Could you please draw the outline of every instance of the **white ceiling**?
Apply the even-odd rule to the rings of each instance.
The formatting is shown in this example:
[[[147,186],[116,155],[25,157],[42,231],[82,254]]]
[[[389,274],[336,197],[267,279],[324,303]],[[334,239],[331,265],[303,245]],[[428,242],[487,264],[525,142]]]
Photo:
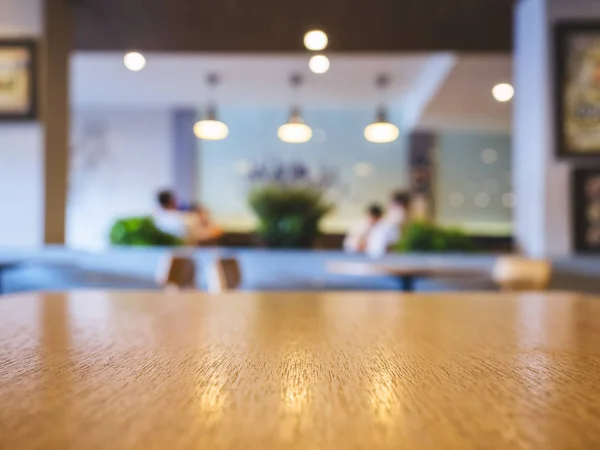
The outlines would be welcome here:
[[[418,127],[426,129],[479,129],[505,131],[511,129],[512,101],[504,103],[497,102],[491,94],[492,87],[497,84],[506,82],[511,83],[512,77],[512,59],[510,55],[500,54],[498,55],[479,55],[457,56],[454,67],[424,110],[418,122]]]
[[[139,109],[144,108],[203,107],[213,96],[219,106],[280,107],[296,102],[305,107],[335,108],[354,107],[372,107],[383,101],[402,114],[404,126],[437,129],[510,129],[511,102],[504,104],[496,102],[491,95],[491,87],[500,82],[510,82],[512,69],[511,56],[506,54],[460,56],[450,53],[341,55],[337,54],[329,55],[332,64],[328,73],[321,75],[312,74],[308,69],[308,55],[285,55],[146,54],[147,64],[141,72],[131,72],[124,67],[122,53],[77,52],[72,59],[72,103],[75,108]],[[376,89],[374,81],[379,72],[390,75],[391,82],[384,96]],[[222,80],[214,93],[207,92],[206,77],[209,72],[217,72]],[[299,72],[304,75],[304,83],[298,92],[294,92],[288,83],[291,73]]]
[[[304,73],[304,83],[297,95],[303,106],[317,106],[340,107],[352,105],[372,105],[378,103],[381,96],[376,90],[374,82],[376,75],[383,72],[390,75],[391,82],[385,96],[390,102],[399,101],[419,83],[430,62],[436,58],[436,54],[417,54],[402,56],[368,55],[361,56],[329,55],[332,64],[328,73],[321,75],[312,74],[308,68],[309,55],[286,56],[268,55],[147,54],[147,66],[141,72],[131,72],[124,67],[122,53],[83,53],[75,53],[72,62],[72,99],[75,106],[159,107],[166,106],[203,105],[207,98],[206,74],[210,72],[217,72],[222,80],[215,94],[219,105],[257,106],[287,106],[295,97],[289,84],[290,75],[295,72]]]

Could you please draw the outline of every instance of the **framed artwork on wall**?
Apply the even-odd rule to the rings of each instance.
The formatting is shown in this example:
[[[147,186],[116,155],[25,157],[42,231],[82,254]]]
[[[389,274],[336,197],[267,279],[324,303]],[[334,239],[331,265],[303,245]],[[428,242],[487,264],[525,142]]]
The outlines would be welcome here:
[[[37,113],[36,84],[36,46],[34,41],[28,40],[8,40],[0,42],[0,121],[9,120],[30,120],[35,118]]]
[[[557,155],[562,158],[591,157],[600,158],[600,22],[563,22],[555,25],[555,91],[556,141]]]
[[[572,176],[572,207],[574,248],[577,252],[584,253],[600,253],[600,167],[596,168],[574,169]]]

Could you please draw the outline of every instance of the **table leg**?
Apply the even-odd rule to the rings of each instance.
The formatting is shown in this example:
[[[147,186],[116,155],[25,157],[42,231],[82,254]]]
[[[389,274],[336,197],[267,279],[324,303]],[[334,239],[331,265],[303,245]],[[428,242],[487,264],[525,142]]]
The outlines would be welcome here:
[[[412,292],[414,291],[414,287],[415,281],[414,277],[410,275],[405,275],[403,276],[399,276],[398,279],[399,285],[399,289],[404,292]]]

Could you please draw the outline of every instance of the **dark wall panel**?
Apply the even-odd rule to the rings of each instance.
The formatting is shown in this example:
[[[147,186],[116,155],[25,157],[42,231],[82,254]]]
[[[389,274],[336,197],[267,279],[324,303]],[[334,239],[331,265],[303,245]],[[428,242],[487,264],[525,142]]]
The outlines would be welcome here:
[[[417,51],[424,50],[502,51],[511,50],[512,0],[77,0],[74,4],[77,19],[76,34],[76,48],[87,50],[123,50],[132,48],[151,51],[270,52],[302,51],[302,35],[310,27],[323,27],[330,36],[330,49],[334,51]]]

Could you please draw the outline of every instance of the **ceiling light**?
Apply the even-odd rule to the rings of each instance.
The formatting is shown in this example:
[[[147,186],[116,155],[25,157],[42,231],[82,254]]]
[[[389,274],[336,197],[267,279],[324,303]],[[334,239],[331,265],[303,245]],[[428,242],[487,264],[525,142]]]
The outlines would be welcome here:
[[[321,74],[325,73],[329,70],[330,66],[330,62],[326,55],[315,55],[311,57],[309,63],[309,67],[312,72],[317,74]]]
[[[377,111],[375,121],[367,126],[364,131],[364,137],[369,141],[375,143],[389,143],[395,141],[399,136],[399,131],[398,127],[387,120],[387,112],[385,107],[380,107]],[[376,81],[376,85],[382,93],[389,83],[389,78],[385,75],[382,74],[377,77]]]
[[[200,139],[207,140],[213,140],[213,141],[225,139],[229,133],[229,129],[225,123],[217,119],[216,108],[214,105],[209,105],[207,109],[205,117],[194,125],[193,130],[194,134]],[[209,88],[215,88],[219,80],[217,74],[212,73],[207,76],[207,83]]]
[[[393,124],[386,121],[379,121],[379,118],[377,121],[367,126],[364,131],[364,135],[367,140],[374,143],[389,143],[395,141],[399,136],[399,129]]]
[[[492,90],[492,94],[495,99],[499,102],[506,102],[512,99],[514,95],[514,89],[512,85],[507,83],[502,83],[494,86]]]
[[[146,59],[141,53],[137,52],[130,52],[124,55],[124,63],[127,69],[134,71],[140,71],[145,67],[146,63]]]
[[[224,122],[217,120],[214,107],[209,107],[205,117],[194,125],[193,129],[194,133],[199,139],[208,140],[221,140],[226,138],[229,134],[229,130],[227,126]]]
[[[321,30],[309,30],[304,36],[304,44],[307,49],[313,51],[320,51],[326,48],[328,43],[328,38],[326,33]]]
[[[293,108],[287,123],[279,127],[278,132],[278,137],[283,141],[289,143],[303,143],[309,141],[312,137],[312,131],[310,127],[304,123],[299,110],[297,108]]]
[[[312,137],[312,131],[310,127],[305,124],[298,107],[293,107],[291,111],[289,119],[287,123],[279,127],[277,134],[282,141],[289,143],[303,143],[309,141]],[[293,89],[298,89],[302,82],[302,78],[300,74],[293,74],[289,81]]]

